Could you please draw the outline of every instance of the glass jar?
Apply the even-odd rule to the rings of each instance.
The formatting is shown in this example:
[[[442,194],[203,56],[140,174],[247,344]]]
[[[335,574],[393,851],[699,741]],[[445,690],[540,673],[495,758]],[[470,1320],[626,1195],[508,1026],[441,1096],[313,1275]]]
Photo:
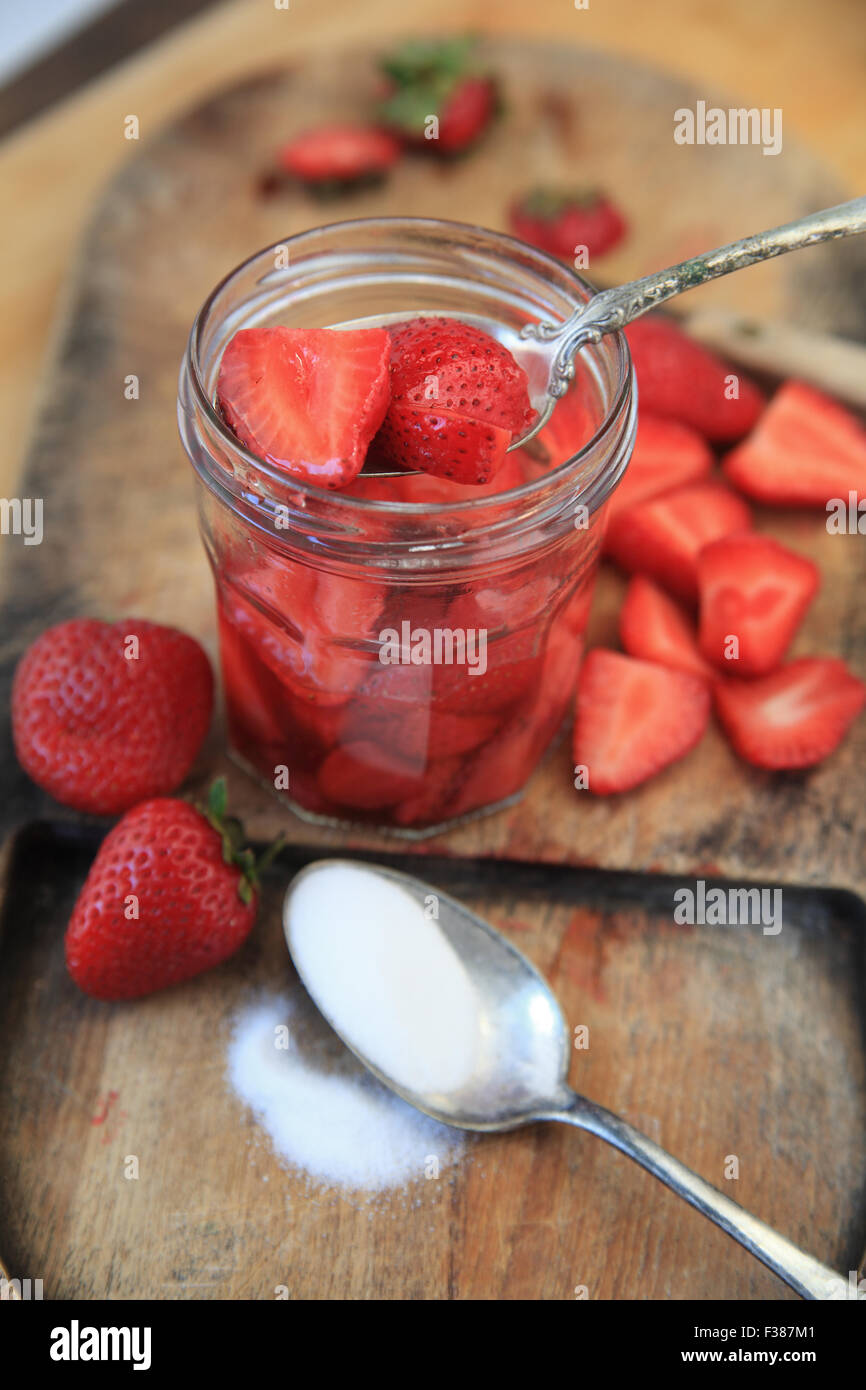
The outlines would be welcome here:
[[[503,234],[434,219],[382,218],[337,224],[304,233],[249,258],[213,291],[195,320],[179,378],[180,435],[195,469],[202,536],[214,572],[229,739],[233,755],[307,820],[380,826],[410,837],[430,834],[470,814],[496,809],[518,796],[571,708],[608,499],[628,461],[634,441],[636,397],[626,340],[616,333],[578,355],[575,382],[537,441],[510,455],[494,482],[473,489],[418,473],[391,480],[362,475],[345,491],[326,491],[299,482],[249,452],[228,429],[215,404],[220,357],[238,329],[278,324],[294,327],[374,326],[419,314],[465,318],[494,333],[538,320],[561,321],[590,296],[591,288],[562,263]]]

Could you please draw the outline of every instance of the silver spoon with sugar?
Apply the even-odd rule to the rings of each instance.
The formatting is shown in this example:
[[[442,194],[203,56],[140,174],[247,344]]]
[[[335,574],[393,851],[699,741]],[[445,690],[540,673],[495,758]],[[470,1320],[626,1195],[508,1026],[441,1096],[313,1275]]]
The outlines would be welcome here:
[[[543,977],[499,932],[456,900],[412,876],[376,865],[336,859],[314,861],[295,877],[285,895],[283,918],[288,947],[305,987],[334,1031],[379,1080],[424,1113],[447,1125],[477,1131],[505,1131],[546,1119],[569,1123],[602,1138],[641,1165],[743,1245],[805,1299],[838,1300],[849,1298],[848,1281],[750,1214],[618,1116],[568,1088],[570,1034],[555,997]]]

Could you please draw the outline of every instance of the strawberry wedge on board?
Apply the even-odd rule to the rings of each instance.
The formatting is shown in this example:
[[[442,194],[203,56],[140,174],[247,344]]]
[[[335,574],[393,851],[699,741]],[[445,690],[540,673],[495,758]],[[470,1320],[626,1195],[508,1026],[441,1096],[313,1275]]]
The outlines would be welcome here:
[[[749,530],[752,521],[749,508],[738,495],[719,482],[708,481],[687,485],[621,511],[610,520],[604,550],[626,572],[646,574],[673,594],[687,602],[695,602],[698,596],[697,557],[706,544],[723,536]]]
[[[724,459],[723,470],[731,483],[752,498],[771,505],[827,507],[828,502],[840,498],[847,504],[850,491],[866,499],[866,431],[852,414],[834,400],[801,381],[791,380],[780,386],[752,433]]]
[[[346,330],[292,329],[281,326],[237,331],[223,354],[217,386],[218,401],[225,420],[241,442],[254,453],[301,481],[329,488],[343,488],[360,473],[370,443],[385,415],[389,399],[390,337],[385,329]]]
[[[716,709],[720,719],[737,753],[751,764],[770,769],[795,769],[816,765],[836,749],[866,701],[866,685],[850,673],[842,660],[834,658],[804,658],[791,662],[770,675],[756,680],[718,679],[715,684]]]
[[[641,408],[652,414],[674,419],[692,427],[713,442],[734,442],[754,427],[765,401],[757,388],[743,373],[726,363],[692,339],[671,319],[662,315],[650,314],[628,325],[626,332],[636,373]]]
[[[390,133],[374,126],[347,124],[325,125],[302,132],[279,151],[278,162],[285,171],[320,192],[341,190],[354,184],[381,179],[400,157],[402,150],[400,142]]]
[[[513,235],[573,264],[578,247],[585,247],[590,259],[600,256],[620,242],[628,229],[625,219],[613,201],[600,190],[593,188],[571,190],[543,187],[534,189],[513,203],[509,212],[509,224]]]
[[[725,537],[706,546],[699,554],[697,562],[700,603],[699,642],[703,656],[730,675],[759,676],[773,671],[781,662],[819,586],[821,578],[816,564],[767,536],[748,534]]]
[[[704,438],[689,426],[649,414],[641,409],[639,413],[634,449],[624,476],[612,494],[608,507],[608,516],[612,517],[631,506],[679,486],[705,478],[711,471],[714,456]]]
[[[619,619],[620,636],[624,647],[631,656],[688,672],[708,681],[715,673],[701,654],[694,624],[678,603],[646,576],[636,574],[630,581]]]
[[[602,795],[630,790],[684,756],[698,743],[708,724],[711,700],[707,682],[691,674],[599,648],[588,653],[579,676],[573,750],[575,766],[586,768],[589,791]]]

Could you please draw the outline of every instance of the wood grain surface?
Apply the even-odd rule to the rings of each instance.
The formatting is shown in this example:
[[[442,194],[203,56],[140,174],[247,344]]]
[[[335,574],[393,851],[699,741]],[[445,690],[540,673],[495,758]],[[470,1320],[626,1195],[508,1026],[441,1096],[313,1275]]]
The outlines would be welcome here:
[[[308,1203],[262,1147],[251,1156],[238,1136],[257,1132],[224,1092],[222,1052],[230,1015],[244,991],[287,976],[273,893],[255,938],[238,960],[200,982],[129,1008],[105,1008],[79,997],[64,975],[59,938],[83,862],[63,864],[62,840],[35,856],[52,878],[36,888],[36,920],[25,918],[26,893],[7,904],[5,931],[12,964],[5,1084],[16,1118],[0,1242],[14,1273],[37,1261],[56,1292],[116,1296],[269,1296],[286,1281],[308,1296],[569,1297],[583,1283],[598,1297],[777,1297],[779,1283],[631,1165],[580,1135],[544,1132],[482,1142],[459,1175],[412,1203],[371,1213],[339,1199]],[[227,91],[144,145],[100,199],[81,250],[21,487],[46,501],[43,545],[5,549],[0,700],[5,701],[17,654],[47,623],[79,612],[176,622],[215,649],[210,578],[195,529],[191,476],[175,434],[176,372],[192,316],[213,283],[251,250],[322,220],[321,208],[300,192],[262,200],[258,176],[281,135],[326,113],[354,112],[372,90],[373,66],[356,55],[326,54]],[[826,1260],[847,1261],[862,1235],[855,1150],[862,1149],[862,1035],[857,1008],[859,922],[838,932],[828,908],[813,940],[793,928],[779,938],[675,933],[659,912],[640,922],[614,905],[582,909],[479,891],[474,899],[551,977],[570,1019],[590,1006],[606,1043],[587,1060],[586,1091],[644,1126],[705,1175],[720,1181],[720,1154],[749,1154],[738,1199]],[[505,82],[510,114],[473,161],[443,170],[408,161],[388,186],[330,206],[328,217],[411,211],[500,225],[510,193],[537,174],[600,176],[624,202],[636,231],[604,271],[623,277],[841,197],[843,189],[793,140],[775,162],[753,149],[720,149],[713,165],[667,141],[672,109],[708,94],[611,57],[500,42],[488,49]],[[826,766],[798,777],[761,775],[738,764],[716,730],[690,759],[628,797],[594,800],[573,790],[567,746],[554,748],[518,806],[424,843],[422,855],[489,856],[846,887],[864,893],[862,768],[866,730],[861,726]],[[834,329],[860,324],[862,251],[851,243],[756,268],[708,290],[715,302]],[[828,536],[820,518],[772,516],[759,523],[820,561],[825,583],[797,648],[840,653],[866,675],[861,538]],[[390,839],[303,826],[225,759],[218,727],[200,758],[192,791],[227,769],[234,803],[260,841],[285,826],[299,845],[395,849]],[[7,738],[1,756],[3,834],[49,818],[74,840],[82,819],[57,809],[18,771]],[[592,638],[611,641],[623,581],[603,575]],[[91,1119],[113,1090],[130,1123],[104,1145]],[[113,1168],[119,1152],[147,1152],[152,1182],[120,1186]],[[811,1112],[841,1140],[828,1155],[804,1118]],[[124,399],[124,376],[139,376],[140,400]],[[804,1042],[793,1074],[785,1061],[796,1041]]]
[[[11,1270],[43,1279],[45,1298],[273,1299],[282,1284],[292,1299],[574,1299],[580,1285],[594,1299],[774,1299],[795,1297],[776,1277],[651,1177],[593,1137],[554,1123],[501,1136],[473,1136],[440,1177],[376,1196],[321,1187],[277,1162],[261,1129],[225,1081],[226,1048],[237,1007],[260,994],[297,989],[280,930],[281,873],[270,876],[258,929],[239,955],[209,976],[132,1004],[106,1006],[85,998],[66,976],[57,934],[90,859],[74,842],[31,835],[22,845],[1,957],[0,1008],[9,1041],[0,1058],[0,1082],[8,1135],[0,1153],[0,1237]],[[790,893],[778,938],[750,928],[674,927],[669,914],[672,887],[575,873],[409,859],[410,868],[474,905],[526,952],[552,983],[569,1025],[589,1027],[589,1048],[573,1052],[571,1083],[622,1115],[810,1252],[845,1271],[856,1267],[866,1233],[864,1007],[864,925],[860,912],[839,896]],[[53,874],[37,895],[31,889],[48,854]],[[138,1180],[124,1177],[129,1155],[138,1158]],[[739,1161],[739,1178],[724,1178],[731,1155]],[[295,852],[284,859],[283,872],[304,862]]]

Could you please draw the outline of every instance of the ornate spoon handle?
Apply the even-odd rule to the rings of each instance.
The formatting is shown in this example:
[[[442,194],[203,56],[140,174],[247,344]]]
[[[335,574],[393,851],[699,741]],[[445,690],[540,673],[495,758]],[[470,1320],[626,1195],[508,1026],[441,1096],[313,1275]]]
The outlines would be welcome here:
[[[557,351],[551,371],[549,395],[557,397],[564,393],[573,374],[574,353],[587,342],[598,342],[602,336],[618,329],[675,295],[758,262],[823,241],[845,237],[866,231],[866,196],[820,211],[798,220],[742,239],[624,285],[599,293],[564,323],[557,325],[546,323],[526,326],[522,335],[557,344]]]

